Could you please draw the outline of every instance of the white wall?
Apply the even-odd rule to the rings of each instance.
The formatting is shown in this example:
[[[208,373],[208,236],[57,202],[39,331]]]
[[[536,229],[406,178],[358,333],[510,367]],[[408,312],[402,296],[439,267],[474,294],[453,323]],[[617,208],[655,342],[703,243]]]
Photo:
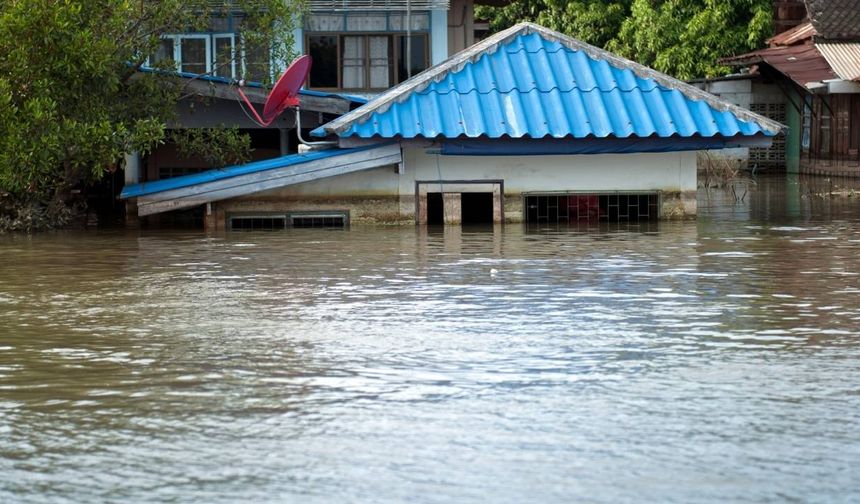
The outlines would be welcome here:
[[[407,148],[404,152],[406,172],[400,182],[401,194],[407,191],[413,194],[415,180],[438,181],[440,171],[443,180],[463,180],[504,179],[505,194],[513,194],[531,191],[574,191],[657,190],[679,192],[696,190],[696,152],[578,155],[524,156],[446,156],[429,153],[427,149]]]
[[[696,190],[696,152],[686,152],[583,155],[520,156],[451,156],[435,155],[431,149],[408,147],[403,150],[405,172],[399,175],[394,165],[301,184],[265,193],[285,197],[395,196],[414,197],[416,181],[437,181],[441,172],[442,180],[503,180],[506,195],[532,191],[650,191],[683,192]]]

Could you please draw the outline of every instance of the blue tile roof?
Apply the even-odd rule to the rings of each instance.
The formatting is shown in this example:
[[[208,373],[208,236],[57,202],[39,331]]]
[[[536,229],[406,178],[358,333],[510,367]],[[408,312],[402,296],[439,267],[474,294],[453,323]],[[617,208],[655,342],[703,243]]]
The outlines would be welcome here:
[[[523,23],[485,40],[379,96],[363,106],[313,131],[316,136],[335,134],[340,137],[379,138],[510,138],[664,137],[776,135],[782,128],[780,124],[731,104],[685,83],[597,48],[531,23]]]

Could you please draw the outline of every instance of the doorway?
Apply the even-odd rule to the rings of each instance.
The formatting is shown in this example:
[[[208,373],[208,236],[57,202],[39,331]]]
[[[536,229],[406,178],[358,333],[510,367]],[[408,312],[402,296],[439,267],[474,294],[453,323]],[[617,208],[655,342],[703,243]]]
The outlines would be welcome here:
[[[440,192],[436,192],[432,193],[427,193],[427,225],[444,225],[444,203],[443,194]]]
[[[467,192],[461,194],[461,221],[463,225],[489,224],[493,223],[493,192]]]
[[[418,180],[415,189],[415,220],[418,225],[458,225],[462,224],[475,225],[497,224],[504,222],[504,186],[502,180],[464,180],[422,181]]]

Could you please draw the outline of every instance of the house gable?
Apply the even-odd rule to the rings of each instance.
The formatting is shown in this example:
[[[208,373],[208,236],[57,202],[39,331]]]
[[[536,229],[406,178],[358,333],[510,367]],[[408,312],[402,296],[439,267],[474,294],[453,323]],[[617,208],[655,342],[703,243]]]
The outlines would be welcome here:
[[[690,85],[603,50],[532,23],[521,23],[487,39],[397,86],[361,107],[311,132],[318,137],[333,134],[343,138],[515,138],[662,137],[775,135],[783,128],[779,123],[733,105]]]

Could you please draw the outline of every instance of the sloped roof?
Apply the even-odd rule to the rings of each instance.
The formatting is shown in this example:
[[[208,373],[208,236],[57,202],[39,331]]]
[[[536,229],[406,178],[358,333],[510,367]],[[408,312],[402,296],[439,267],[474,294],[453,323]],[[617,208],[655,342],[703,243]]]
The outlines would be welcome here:
[[[159,180],[126,186],[121,193],[120,198],[137,198],[138,215],[142,216],[201,205],[206,203],[228,199],[319,179],[400,163],[402,159],[400,146],[396,143],[383,144],[351,149],[334,149],[295,154],[246,164],[211,170],[197,174]]]
[[[313,131],[316,136],[335,134],[342,137],[377,138],[502,138],[667,137],[756,135],[775,135],[783,127],[779,123],[731,104],[695,87],[603,50],[532,23],[521,23],[486,39],[380,95],[365,105]]]
[[[807,21],[772,37],[766,41],[769,46],[784,46],[793,45],[806,40],[812,39],[817,33],[812,23]]]
[[[732,57],[720,59],[719,63],[737,66],[764,63],[770,65],[802,87],[807,88],[808,84],[838,78],[837,74],[833,70],[827,61],[823,56],[816,45],[799,45],[768,48]]]
[[[860,0],[806,0],[807,13],[818,34],[823,38],[830,40],[853,40],[860,39]]]
[[[333,149],[291,154],[274,158],[221,168],[212,169],[198,173],[134,184],[126,185],[120,195],[121,199],[136,197],[199,185],[204,183],[213,182],[240,176],[303,164],[367,150],[374,147],[367,147],[363,148],[343,149]]]
[[[837,75],[843,80],[860,81],[860,43],[854,42],[849,42],[829,43],[818,43],[816,46]]]

